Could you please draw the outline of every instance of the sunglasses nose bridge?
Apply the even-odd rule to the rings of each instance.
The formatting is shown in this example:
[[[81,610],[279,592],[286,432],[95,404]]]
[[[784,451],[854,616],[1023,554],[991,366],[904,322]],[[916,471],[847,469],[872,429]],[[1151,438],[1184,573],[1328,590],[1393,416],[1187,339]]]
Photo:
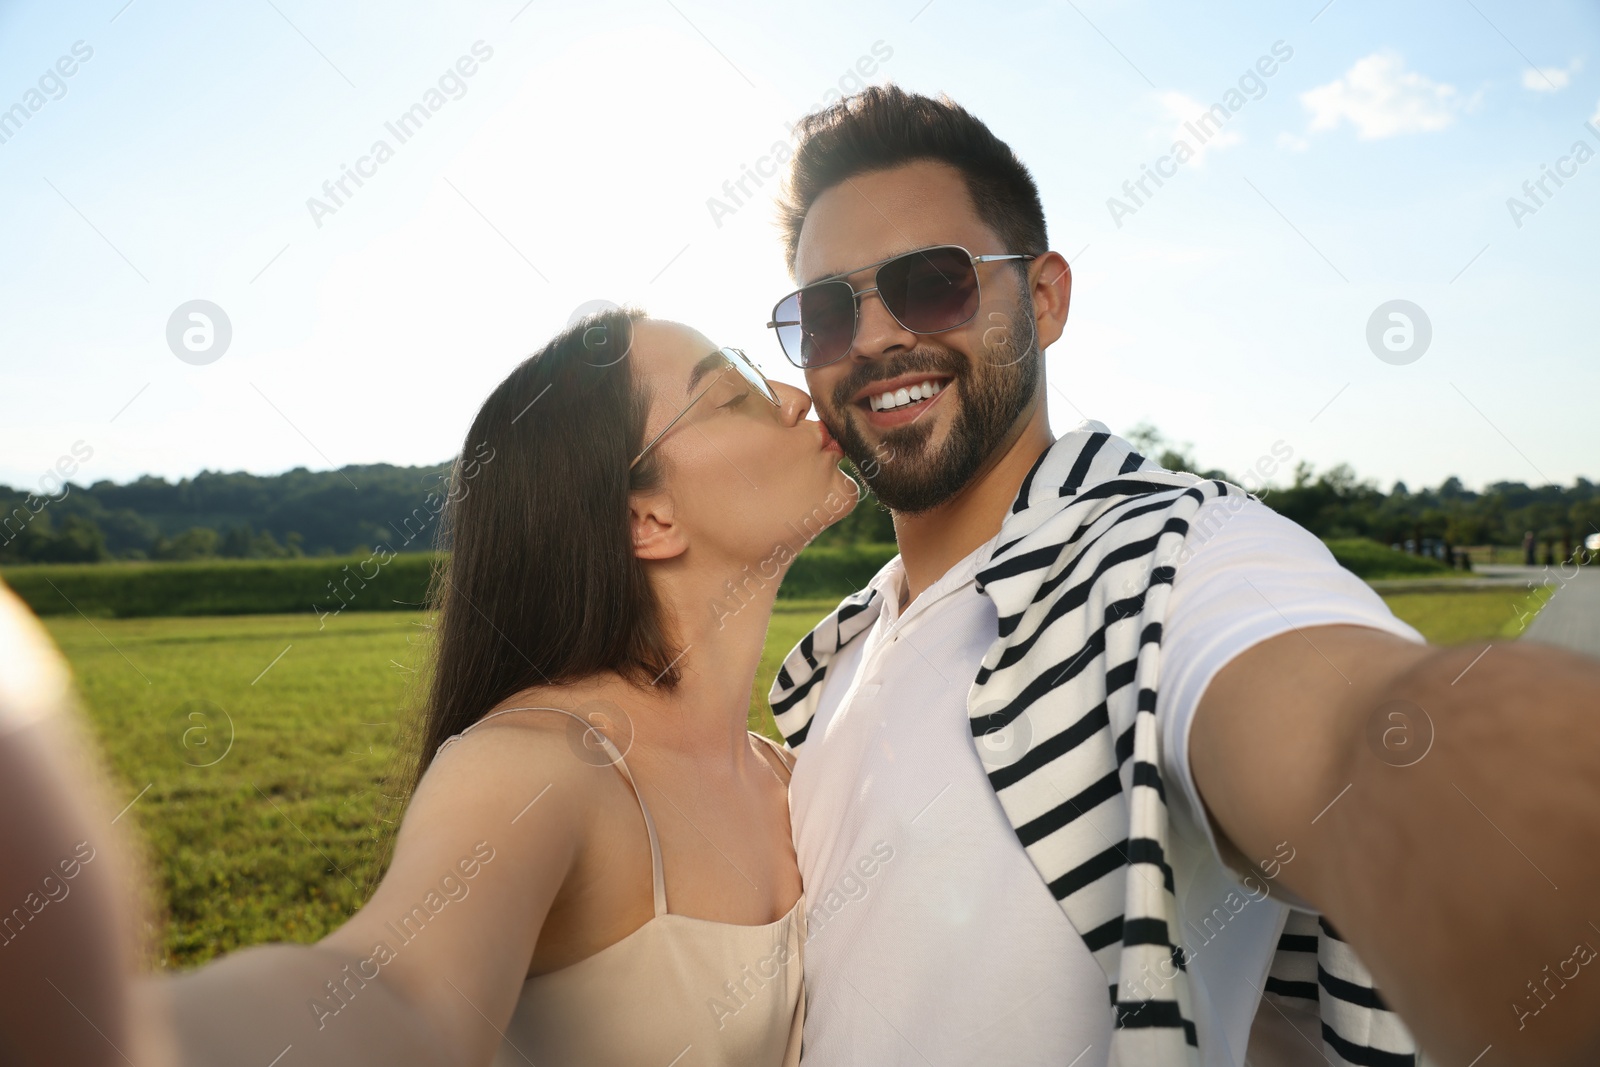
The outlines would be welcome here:
[[[874,285],[863,289],[852,289],[852,298],[855,305],[856,316],[859,318],[862,304],[862,299],[869,294],[876,294],[881,303],[883,298],[878,286]]]
[[[855,321],[849,348],[845,351],[847,356],[861,334],[863,317],[862,298],[868,294],[874,294],[890,320],[898,329],[913,333],[884,297],[878,284],[870,287],[855,291],[854,297],[855,307]]]
[[[903,330],[907,333],[918,333],[908,326],[885,298],[879,287],[875,285],[865,290],[856,290],[856,326],[851,330],[850,347],[845,348],[845,355],[850,355],[861,335],[862,319],[861,298],[868,293],[875,294],[883,308],[883,314],[888,315],[896,330]]]

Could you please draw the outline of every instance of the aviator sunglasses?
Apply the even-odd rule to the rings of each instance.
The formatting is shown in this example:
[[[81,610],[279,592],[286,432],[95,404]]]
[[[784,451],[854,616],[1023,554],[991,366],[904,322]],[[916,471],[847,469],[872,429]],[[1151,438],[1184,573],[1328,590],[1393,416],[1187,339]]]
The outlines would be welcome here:
[[[980,301],[977,263],[1035,259],[1032,254],[974,255],[959,245],[940,245],[904,253],[857,270],[875,269],[872,286],[857,290],[841,276],[813,283],[787,295],[775,305],[768,327],[775,330],[786,357],[796,366],[807,370],[837,362],[849,352],[858,327],[860,298],[876,291],[887,310],[904,329],[917,334],[940,333],[961,326],[975,317]]]
[[[630,470],[637,465],[674,425],[731,370],[736,371],[747,388],[781,409],[782,402],[762,372],[740,348],[724,347],[705,357],[697,371],[708,365],[718,367],[718,373],[659,431],[644,446],[630,464]]]

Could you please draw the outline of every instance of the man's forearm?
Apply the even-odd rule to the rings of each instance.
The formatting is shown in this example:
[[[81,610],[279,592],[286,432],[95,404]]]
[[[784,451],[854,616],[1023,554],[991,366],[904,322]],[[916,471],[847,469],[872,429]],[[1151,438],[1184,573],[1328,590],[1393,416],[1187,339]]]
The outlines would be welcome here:
[[[1600,662],[1537,645],[1498,644],[1436,649],[1399,672],[1343,721],[1343,764],[1348,788],[1307,829],[1301,854],[1311,861],[1294,874],[1370,969],[1390,1006],[1402,1014],[1430,1055],[1465,1064],[1493,1046],[1478,1065],[1600,1063],[1600,853]],[[1404,745],[1387,745],[1385,732],[1405,730]]]
[[[142,1009],[170,1013],[182,1067],[262,1067],[274,1063],[309,1065],[408,1065],[444,1067],[452,1063],[441,1041],[395,989],[380,978],[351,981],[344,967],[357,959],[317,945],[270,944],[245,949],[190,973],[142,980],[135,997]]]

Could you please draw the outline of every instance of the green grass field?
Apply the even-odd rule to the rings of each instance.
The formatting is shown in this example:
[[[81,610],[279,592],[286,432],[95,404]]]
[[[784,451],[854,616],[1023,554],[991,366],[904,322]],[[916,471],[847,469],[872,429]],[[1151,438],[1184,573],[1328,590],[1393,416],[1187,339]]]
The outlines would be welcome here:
[[[365,901],[378,861],[387,773],[400,745],[403,709],[414,704],[423,619],[419,612],[349,612],[327,620],[322,630],[311,613],[217,618],[88,619],[55,615],[45,622],[75,671],[90,719],[114,775],[117,800],[149,842],[149,863],[168,905],[161,967],[188,967],[238,947],[266,941],[315,941],[335,928]],[[1393,595],[1392,609],[1435,641],[1448,642],[1514,635],[1513,591]],[[751,705],[751,726],[772,731],[763,698],[784,654],[837,600],[781,600],[771,625]]]
[[[1553,594],[1554,586],[1541,586],[1531,594],[1511,586],[1503,590],[1486,590],[1466,592],[1412,593],[1399,592],[1385,595],[1385,601],[1396,615],[1416,628],[1432,642],[1440,644],[1453,644],[1490,638],[1514,638],[1520,635],[1527,625],[1521,618],[1525,612],[1529,619]]]

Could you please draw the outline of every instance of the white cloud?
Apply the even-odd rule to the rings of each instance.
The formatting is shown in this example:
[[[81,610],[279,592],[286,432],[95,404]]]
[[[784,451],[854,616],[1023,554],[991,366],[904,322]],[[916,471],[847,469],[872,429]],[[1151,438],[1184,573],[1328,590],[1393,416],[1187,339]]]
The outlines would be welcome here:
[[[1159,101],[1168,118],[1175,124],[1167,135],[1172,142],[1183,141],[1195,152],[1188,164],[1203,168],[1208,152],[1233,147],[1243,142],[1243,134],[1222,125],[1230,114],[1225,106],[1218,105],[1214,108],[1180,92],[1170,91],[1159,94]]]
[[[1522,80],[1523,87],[1531,90],[1543,92],[1555,92],[1566,87],[1569,81],[1569,73],[1559,68],[1546,68],[1542,70],[1535,68],[1529,68],[1523,71]]]
[[[1439,130],[1451,125],[1460,102],[1454,86],[1435,82],[1420,73],[1405,70],[1403,58],[1391,53],[1375,53],[1357,61],[1342,77],[1300,94],[1300,100],[1313,115],[1308,130],[1334,129],[1348,119],[1361,139],[1376,139],[1402,134]]]
[[[1296,152],[1305,152],[1309,146],[1309,139],[1285,131],[1278,134],[1277,145],[1283,149]]]
[[[1577,57],[1565,68],[1527,68],[1522,75],[1522,84],[1524,88],[1540,92],[1557,92],[1567,87],[1573,74],[1580,70],[1582,65],[1582,57]]]

